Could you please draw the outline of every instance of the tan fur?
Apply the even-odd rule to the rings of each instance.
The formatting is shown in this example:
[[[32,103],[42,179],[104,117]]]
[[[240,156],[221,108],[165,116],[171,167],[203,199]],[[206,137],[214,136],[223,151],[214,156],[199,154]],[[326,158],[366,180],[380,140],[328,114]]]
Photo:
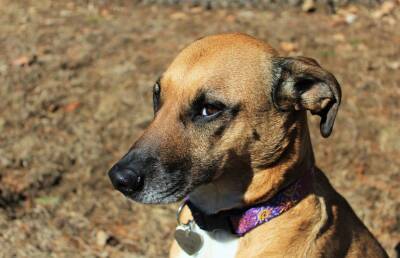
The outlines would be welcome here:
[[[277,52],[264,42],[242,34],[223,34],[204,38],[193,43],[181,52],[162,76],[162,108],[154,121],[143,137],[147,139],[163,139],[164,158],[169,159],[174,156],[189,155],[207,164],[218,158],[218,168],[213,183],[221,192],[229,190],[242,192],[241,206],[247,206],[271,198],[275,193],[301,176],[305,176],[314,166],[314,158],[307,123],[306,111],[292,112],[278,112],[270,101],[272,79],[272,60],[278,56]],[[386,257],[384,251],[341,196],[335,191],[321,171],[317,170],[315,175],[310,177],[314,186],[311,194],[294,207],[280,216],[254,229],[240,239],[237,258],[260,257]],[[178,120],[200,89],[210,89],[227,103],[240,104],[241,112],[219,138],[207,135],[207,131],[199,131],[190,125],[180,125]],[[300,104],[310,110],[318,111],[327,106],[327,100],[323,99],[318,103],[314,101],[319,93],[311,89],[306,101]],[[298,59],[319,73],[323,71],[316,62],[305,59]],[[170,257],[176,257],[179,247],[174,243],[171,249]],[[162,133],[164,137],[154,137]],[[186,209],[185,216],[190,216]]]

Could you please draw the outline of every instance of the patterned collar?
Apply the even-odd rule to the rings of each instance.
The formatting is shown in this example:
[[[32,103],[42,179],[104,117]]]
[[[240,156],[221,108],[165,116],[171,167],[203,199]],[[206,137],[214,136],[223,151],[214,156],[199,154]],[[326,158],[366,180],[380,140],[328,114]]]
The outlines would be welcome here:
[[[248,207],[223,211],[216,214],[207,215],[200,210],[187,198],[185,201],[192,213],[195,222],[200,228],[206,231],[212,231],[217,229],[221,229],[229,231],[239,236],[242,236],[258,226],[263,224],[277,217],[294,206],[309,194],[312,180],[309,176],[312,172],[303,176],[298,180],[282,190],[266,202],[261,203]]]

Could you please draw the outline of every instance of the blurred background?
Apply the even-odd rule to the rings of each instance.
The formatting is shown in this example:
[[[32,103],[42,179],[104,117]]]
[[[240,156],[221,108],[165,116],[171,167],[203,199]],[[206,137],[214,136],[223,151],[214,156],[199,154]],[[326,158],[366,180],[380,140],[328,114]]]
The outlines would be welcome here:
[[[162,206],[143,206],[129,201],[113,190],[106,174],[109,167],[123,155],[152,119],[152,87],[156,79],[184,46],[202,36],[223,32],[240,31],[267,41],[284,55],[303,55],[315,58],[338,78],[343,90],[343,101],[332,136],[325,140],[319,135],[317,120],[310,119],[313,143],[318,165],[325,171],[335,187],[351,204],[355,211],[393,257],[396,244],[400,241],[400,123],[400,1],[316,1],[302,0],[274,1],[270,0],[236,1],[219,0],[175,1],[49,1],[0,0],[0,257],[166,257],[175,224],[176,205]]]

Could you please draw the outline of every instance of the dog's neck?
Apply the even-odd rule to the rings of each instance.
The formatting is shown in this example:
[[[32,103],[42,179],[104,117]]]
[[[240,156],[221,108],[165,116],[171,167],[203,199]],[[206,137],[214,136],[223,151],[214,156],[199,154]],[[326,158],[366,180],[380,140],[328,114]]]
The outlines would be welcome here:
[[[252,204],[261,202],[270,199],[279,191],[292,183],[312,170],[315,165],[315,161],[307,121],[306,115],[304,114],[293,123],[292,130],[295,131],[294,136],[284,151],[282,155],[274,165],[254,169],[253,183],[249,185],[243,197],[243,202],[246,204]],[[287,134],[291,134],[290,130]]]
[[[248,173],[253,174],[252,182],[244,190],[239,187],[235,187],[236,182],[232,179],[231,173],[227,173],[211,183],[198,187],[195,191],[190,194],[189,198],[196,206],[206,214],[213,214],[227,210],[251,206],[269,200],[281,190],[297,180],[313,169],[315,161],[308,128],[306,115],[301,114],[297,121],[292,126],[296,133],[282,155],[273,166],[269,166],[254,168]],[[237,173],[245,173],[243,170]]]
[[[280,191],[271,198],[264,202],[247,207],[228,210],[219,212],[216,214],[208,215],[200,210],[189,200],[185,200],[185,204],[187,204],[191,211],[194,220],[199,227],[204,230],[210,232],[217,230],[223,230],[234,234],[238,236],[243,236],[253,229],[281,215],[295,206],[310,194],[312,181],[309,179],[314,176],[314,172],[312,169],[309,173],[301,177],[290,185]]]

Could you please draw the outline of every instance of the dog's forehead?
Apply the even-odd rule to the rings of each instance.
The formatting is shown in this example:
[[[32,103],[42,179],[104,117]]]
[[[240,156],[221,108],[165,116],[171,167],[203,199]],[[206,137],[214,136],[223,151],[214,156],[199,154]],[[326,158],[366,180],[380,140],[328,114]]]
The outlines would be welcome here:
[[[195,95],[199,88],[213,88],[216,90],[224,90],[228,95],[230,90],[237,92],[238,87],[245,87],[262,76],[265,70],[269,65],[272,56],[277,54],[269,45],[261,41],[246,35],[236,33],[234,34],[225,34],[210,36],[204,38],[196,41],[187,47],[177,56],[163,75],[162,82],[164,90],[167,94],[180,95],[185,93]]]

